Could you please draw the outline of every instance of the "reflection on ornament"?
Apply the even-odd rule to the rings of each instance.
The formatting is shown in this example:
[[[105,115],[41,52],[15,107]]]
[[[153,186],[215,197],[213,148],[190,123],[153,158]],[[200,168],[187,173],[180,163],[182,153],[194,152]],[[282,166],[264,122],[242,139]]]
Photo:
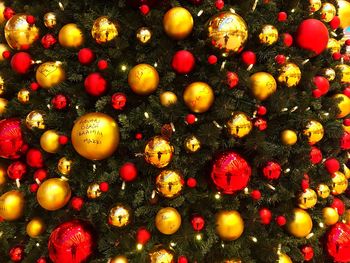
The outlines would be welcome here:
[[[23,104],[27,104],[29,102],[30,98],[30,91],[28,89],[24,88],[23,88],[18,92],[17,97],[18,101]]]
[[[167,170],[163,170],[156,178],[156,186],[157,192],[161,194],[164,197],[169,198],[173,198],[179,195],[181,192],[184,186],[184,181],[181,173],[177,171]]]
[[[304,190],[304,192],[299,195],[298,199],[298,203],[299,207],[303,209],[307,209],[311,208],[315,206],[317,202],[317,197],[316,193],[313,189],[307,188],[309,189]]]
[[[321,20],[328,23],[329,22],[334,18],[337,12],[337,11],[334,5],[330,3],[325,3],[322,5],[321,12]]]
[[[171,160],[173,155],[174,149],[167,140],[160,136],[155,136],[149,140],[144,150],[146,162],[158,168],[162,168],[166,166],[170,163]]]
[[[339,171],[336,171],[332,176],[332,194],[335,195],[339,195],[345,192],[348,186],[348,181],[345,175]]]
[[[306,128],[303,132],[308,138],[309,144],[313,145],[320,141],[323,138],[324,134],[324,129],[321,123],[315,120],[311,120],[307,123]]]
[[[301,71],[299,67],[296,64],[292,63],[286,63],[286,64],[282,66],[280,70],[279,69],[280,74],[278,77],[278,82],[288,87],[294,87],[298,85],[301,79]]]
[[[30,129],[35,129],[33,128],[41,129],[45,129],[44,114],[42,111],[38,111],[34,110],[29,113],[26,118],[26,126]]]
[[[136,32],[136,37],[138,41],[142,44],[146,44],[150,42],[152,35],[152,31],[147,27],[140,27]]]
[[[330,196],[330,191],[329,187],[325,184],[321,184],[319,185],[318,185],[317,189],[317,193],[319,197],[324,198],[322,199],[328,198],[329,194]]]
[[[186,138],[184,144],[186,151],[190,153],[194,153],[198,151],[201,147],[201,143],[198,138],[193,135]]]
[[[175,258],[174,254],[171,250],[164,248],[161,246],[156,246],[149,254],[150,263],[173,263],[175,262]]]
[[[105,16],[101,16],[94,21],[91,31],[92,36],[98,44],[105,43],[110,41],[117,37],[119,34],[119,27],[117,23],[110,20],[109,17]]]
[[[100,187],[98,183],[92,183],[88,186],[87,193],[87,197],[90,199],[95,199],[99,197],[100,197],[101,193],[102,193],[100,189]]]
[[[341,48],[341,45],[338,40],[337,40],[333,38],[329,38],[327,46],[327,48],[330,52],[332,54],[340,52]]]
[[[44,25],[48,28],[54,28],[56,26],[57,22],[56,14],[53,12],[49,12],[44,15]]]
[[[251,132],[253,125],[250,119],[245,113],[241,112],[237,112],[230,118],[226,125],[229,133],[231,135],[238,138],[242,138],[249,134]]]
[[[109,212],[108,221],[109,224],[116,227],[123,227],[128,225],[131,221],[131,211],[125,206],[121,204],[118,204],[111,208]]]
[[[331,68],[328,68],[324,70],[324,75],[327,79],[328,81],[332,81],[336,78],[336,74],[335,70]]]
[[[65,157],[63,157],[59,159],[57,167],[58,171],[63,175],[69,175],[71,171],[72,165],[73,162]]]
[[[260,34],[259,35],[260,43],[267,45],[271,45],[277,42],[278,40],[278,32],[277,28],[272,25],[264,25],[262,29]]]

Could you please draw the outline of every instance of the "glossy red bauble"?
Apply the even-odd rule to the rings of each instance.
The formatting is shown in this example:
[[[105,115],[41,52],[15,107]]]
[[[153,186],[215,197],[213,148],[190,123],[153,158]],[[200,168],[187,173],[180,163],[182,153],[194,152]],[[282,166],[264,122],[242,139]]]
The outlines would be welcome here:
[[[331,205],[332,208],[336,209],[336,210],[340,216],[341,215],[344,214],[345,210],[345,206],[342,200],[338,198],[334,198],[334,199]]]
[[[284,226],[285,225],[287,221],[285,217],[286,216],[280,216],[282,215],[278,216],[277,215],[276,221],[279,226]]]
[[[262,224],[267,225],[271,223],[272,218],[272,214],[270,210],[266,208],[263,208],[259,210],[260,221]]]
[[[200,231],[204,228],[205,224],[205,219],[200,215],[194,215],[191,220],[191,224],[193,229],[196,231]]]
[[[51,34],[47,34],[42,37],[41,42],[42,46],[47,49],[52,47],[57,41],[58,40],[54,37],[55,36]]]
[[[241,55],[241,56],[243,63],[247,65],[247,66],[254,65],[256,62],[256,54],[254,52],[250,51],[244,51]]]
[[[250,195],[251,195],[252,199],[256,201],[260,200],[261,198],[261,192],[258,190],[253,190]]]
[[[112,107],[117,110],[123,110],[126,105],[127,101],[127,98],[125,94],[120,92],[113,94],[111,100]]]
[[[27,166],[23,162],[17,161],[10,164],[7,169],[7,173],[9,178],[15,180],[19,180],[23,178],[23,177],[27,172]]]
[[[266,164],[263,169],[263,174],[267,179],[274,180],[278,179],[280,177],[282,169],[280,165],[276,162],[272,162],[272,161]]]
[[[337,16],[335,16],[329,23],[329,24],[332,29],[332,30],[336,30],[340,25],[341,21],[339,17]]]
[[[8,159],[16,159],[20,157],[21,153],[22,146],[24,145],[21,127],[20,120],[18,119],[4,119],[0,121],[0,157]]]
[[[191,72],[194,69],[195,65],[195,59],[194,55],[190,52],[186,50],[180,50],[175,53],[172,59],[171,65],[172,65],[173,70],[179,74],[187,74]]]
[[[13,70],[19,74],[24,74],[28,73],[31,67],[32,63],[32,59],[30,55],[28,53],[24,52],[19,52],[14,55],[13,56],[11,60],[11,66]]]
[[[82,197],[76,196],[71,199],[70,204],[73,209],[77,211],[80,211],[82,208],[84,204],[84,199]]]
[[[68,100],[66,96],[62,94],[57,94],[52,98],[51,103],[53,105],[54,109],[58,110],[62,110],[66,108],[68,104]]]
[[[106,92],[107,88],[107,82],[104,78],[100,73],[91,73],[91,74],[87,76],[84,82],[85,90],[89,95],[96,96],[100,96],[104,94]]]
[[[99,185],[101,192],[108,192],[109,188],[109,186],[108,182],[101,182]]]
[[[78,53],[78,58],[79,62],[83,65],[87,65],[91,64],[94,60],[95,59],[95,55],[93,51],[89,48],[82,48]]]
[[[140,244],[144,245],[150,240],[151,236],[151,234],[146,228],[142,227],[138,229],[136,233],[136,240],[138,244]]]
[[[11,261],[15,262],[19,262],[23,260],[24,256],[24,250],[23,246],[18,245],[13,247],[12,247],[9,252],[9,256],[11,260]]]
[[[332,174],[336,172],[340,169],[340,164],[338,160],[334,158],[328,158],[324,163],[324,165],[327,171]]]
[[[135,164],[130,162],[126,162],[128,163],[125,163],[120,167],[119,172],[120,176],[124,181],[129,182],[135,180],[137,177],[138,172],[137,168]]]
[[[291,34],[287,33],[284,33],[282,36],[283,44],[287,47],[289,47],[293,45],[294,40]]]
[[[313,79],[313,83],[317,89],[321,92],[321,95],[325,95],[329,90],[330,86],[329,82],[325,77],[321,76],[315,76]]]
[[[195,123],[197,120],[196,116],[193,114],[187,114],[185,118],[186,123],[190,125]]]
[[[350,262],[350,226],[346,224],[342,223],[338,223],[332,226],[331,226],[326,236],[326,248],[328,253],[332,258],[335,262],[340,262],[345,263]]]
[[[321,150],[314,146],[312,148],[311,146],[310,156],[310,160],[312,164],[317,164],[321,162],[323,157]]]
[[[197,185],[197,180],[195,178],[191,177],[189,178],[188,178],[186,183],[189,188],[195,188]]]
[[[26,154],[26,163],[31,167],[35,168],[39,168],[43,167],[44,164],[42,152],[38,149],[34,148],[30,149],[29,149]]]
[[[135,8],[137,8],[141,6],[142,5],[149,5],[147,6],[151,7],[155,5],[159,2],[161,1],[158,0],[127,0],[126,3]]]
[[[99,70],[104,70],[108,68],[108,62],[105,60],[99,60],[98,62],[98,66]]]

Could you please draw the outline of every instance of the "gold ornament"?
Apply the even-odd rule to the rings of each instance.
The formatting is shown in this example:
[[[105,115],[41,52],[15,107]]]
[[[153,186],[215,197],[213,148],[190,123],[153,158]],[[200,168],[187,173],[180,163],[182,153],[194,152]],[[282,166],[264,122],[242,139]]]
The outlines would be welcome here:
[[[283,65],[279,71],[278,82],[290,88],[298,85],[301,79],[301,73],[300,69],[296,64],[292,63],[285,63],[287,64]]]
[[[298,206],[303,209],[307,209],[311,208],[315,206],[317,202],[317,197],[316,192],[312,189],[309,188],[307,189],[299,195],[298,200]]]
[[[322,5],[321,12],[321,20],[328,23],[329,22],[336,16],[337,11],[334,5],[330,3],[325,3]]]
[[[324,76],[325,76],[327,80],[332,81],[336,78],[336,74],[335,70],[331,68],[328,68],[324,70]]]
[[[140,27],[136,32],[136,37],[138,41],[142,44],[146,44],[149,43],[152,37],[152,31],[147,27]]]
[[[242,51],[245,45],[248,38],[248,27],[246,23],[242,17],[235,13],[230,12],[226,11],[213,16],[208,22],[207,28],[209,40],[213,46],[221,51],[226,55],[231,52],[232,53],[238,53]]]
[[[324,129],[321,123],[315,120],[311,120],[307,123],[306,128],[303,132],[308,138],[309,144],[313,145],[320,141],[323,138],[324,134]]]
[[[129,85],[133,92],[139,95],[148,95],[152,93],[157,89],[159,82],[159,76],[157,70],[152,66],[148,64],[139,64],[135,66],[129,71],[128,77],[128,81]]]
[[[350,4],[348,1],[344,0],[338,0],[338,16],[340,19],[340,27],[343,29],[345,29],[350,26]]]
[[[299,208],[296,208],[293,210],[294,216],[293,220],[289,222],[287,227],[290,234],[294,236],[299,238],[303,238],[307,236],[312,230],[312,226],[313,226],[312,220],[309,214],[305,211]]]
[[[0,61],[6,60],[5,59],[2,54],[4,53],[2,52],[9,51],[9,49],[7,45],[5,44],[0,44]],[[2,2],[0,2],[0,12],[1,10],[1,6]],[[1,16],[1,13],[0,15]],[[1,21],[1,18],[0,19]],[[1,22],[0,23],[1,25]]]
[[[6,7],[4,2],[1,1],[0,4],[0,24],[2,24],[6,20],[4,16],[4,12]]]
[[[5,92],[5,84],[4,80],[2,76],[0,76],[0,95],[3,95]]]
[[[260,34],[259,35],[260,43],[267,45],[271,45],[277,42],[278,40],[278,32],[277,28],[272,25],[264,25],[262,29]]]
[[[27,22],[27,14],[16,14],[9,19],[6,24],[4,31],[6,40],[9,46],[13,49],[20,50],[24,49],[28,49],[39,37],[39,29],[34,24],[32,25]]]
[[[345,175],[339,171],[338,171],[334,173],[332,179],[332,194],[335,195],[339,195],[345,192],[348,186],[348,181]]]
[[[65,157],[63,157],[59,159],[57,167],[58,171],[63,175],[69,175],[71,171],[72,165],[73,162]]]
[[[346,223],[346,224],[350,224],[350,209],[347,209],[344,214],[344,219]]]
[[[239,212],[235,210],[228,210],[226,211],[221,211],[216,214],[216,232],[222,240],[227,241],[232,241],[238,239],[242,234],[244,230],[244,222]]]
[[[209,109],[212,105],[214,101],[214,93],[211,87],[207,84],[203,82],[194,82],[186,87],[183,94],[183,98],[186,105],[190,110],[196,113],[203,113],[209,110]]]
[[[114,257],[107,262],[109,263],[128,263],[128,259],[124,256],[123,255],[119,255],[115,257]]]
[[[94,21],[91,31],[92,36],[98,44],[100,44],[108,42],[114,39],[115,38],[119,35],[119,25],[115,22],[110,20],[109,17],[105,16],[101,16]]]
[[[24,196],[21,191],[16,190],[12,190],[7,192],[0,196],[0,217],[8,221],[12,221],[20,218],[23,214],[24,207],[25,201]]]
[[[43,150],[49,153],[57,153],[61,147],[60,143],[59,142],[59,134],[54,130],[47,130],[41,135],[40,140],[40,145]]]
[[[119,129],[117,122],[111,117],[102,113],[96,112],[94,113],[88,113],[82,116],[76,121],[74,125],[71,133],[72,143],[75,150],[82,156],[90,160],[101,160],[107,158],[113,154],[117,148],[120,140]]]
[[[66,75],[61,62],[45,62],[38,67],[36,71],[36,79],[39,85],[43,88],[44,88],[48,89],[61,83],[65,80]]]
[[[184,145],[186,150],[186,151],[190,153],[194,153],[198,151],[201,147],[201,143],[197,137],[193,135],[190,136],[185,139]]]
[[[0,191],[2,187],[6,184],[7,180],[7,170],[1,163],[0,166]]]
[[[327,46],[327,48],[330,52],[332,54],[340,52],[341,48],[341,45],[339,41],[333,38],[329,38]]]
[[[237,112],[229,119],[226,125],[229,133],[231,135],[238,138],[242,138],[249,134],[251,132],[253,125],[250,119],[245,113],[241,112]]]
[[[286,130],[282,131],[281,136],[281,140],[284,145],[294,145],[297,141],[297,135],[295,131],[286,129],[288,130]]]
[[[162,247],[162,246],[158,246],[152,250],[149,254],[150,263],[175,263],[175,258],[174,253],[170,250]]]
[[[346,164],[343,164],[343,172],[346,178],[349,179],[350,179],[350,168],[348,168]]]
[[[29,222],[26,227],[26,233],[32,238],[36,238],[40,236],[40,235],[44,233],[46,227],[44,221],[40,218],[36,217],[29,221]]]
[[[28,90],[29,89],[23,88],[18,92],[17,97],[19,102],[23,104],[27,104],[29,102],[30,98],[30,91]]]
[[[187,36],[191,34],[193,27],[193,18],[190,12],[186,9],[182,7],[174,7],[167,11],[163,18],[163,26],[164,30],[168,36],[174,39],[179,40],[186,38]]]
[[[335,209],[331,207],[326,207],[322,209],[323,221],[324,224],[330,226],[328,225],[333,225],[337,223],[339,219],[339,215],[336,209]]]
[[[317,191],[318,196],[324,199],[328,198],[330,194],[330,190],[328,186],[325,184],[320,184],[319,186],[318,184]]]
[[[45,27],[50,28],[54,28],[56,26],[57,22],[56,14],[53,12],[49,12],[44,15],[44,23]]]
[[[37,200],[40,205],[45,209],[50,211],[54,211],[59,209],[65,206],[68,202],[71,196],[71,190],[68,182],[58,178],[50,178],[42,183],[38,189],[37,194]]]
[[[337,65],[336,68],[339,74],[340,79],[342,83],[350,83],[350,66],[346,64],[339,64],[341,65]]]
[[[340,112],[337,116],[337,118],[343,118],[349,114],[350,114],[350,98],[347,96],[343,94],[337,94],[333,96],[333,99],[335,99],[339,110]]]
[[[276,81],[272,75],[268,73],[264,72],[257,72],[250,76],[250,86],[252,93],[254,97],[260,100],[264,100],[271,96],[276,91],[277,85]]]
[[[111,208],[109,212],[108,222],[109,224],[119,228],[122,227],[127,226],[131,221],[131,211],[125,206],[121,204],[118,204]]]
[[[278,256],[279,257],[277,262],[275,263],[293,263],[291,259],[287,254],[283,253],[279,253]]]
[[[163,170],[156,178],[156,186],[157,192],[161,194],[164,197],[169,198],[173,198],[179,195],[183,189],[184,185],[184,181],[181,173],[177,171],[167,170]]]
[[[0,98],[0,115],[4,114],[6,111],[8,103],[8,100],[4,99],[5,98]]]
[[[167,91],[163,92],[159,95],[160,99],[160,104],[165,107],[170,107],[176,104],[177,102],[177,97],[175,93],[170,91]]]
[[[167,235],[171,235],[175,233],[180,228],[181,224],[181,216],[178,211],[174,208],[170,207],[164,207],[166,208],[161,208],[158,212],[155,218],[155,224],[157,229],[163,234]]]
[[[58,38],[59,42],[62,47],[71,48],[77,48],[83,44],[84,42],[84,38],[83,34],[81,30],[76,24],[72,23],[64,25],[61,29],[60,29]]]
[[[29,113],[26,118],[26,126],[30,129],[35,129],[33,128],[41,129],[45,129],[44,114],[42,111],[38,111],[34,110]]]
[[[350,133],[350,126],[348,126],[342,125],[343,130],[348,133]]]
[[[321,7],[322,5],[322,1],[320,0],[309,0],[310,5],[309,8],[310,12],[314,12],[318,11]]]
[[[149,140],[144,150],[146,162],[158,168],[162,168],[167,166],[170,162],[173,156],[174,149],[167,140],[160,136],[155,136]]]
[[[92,183],[88,186],[87,193],[87,197],[90,199],[95,199],[99,197],[100,197],[101,193],[102,193],[100,189],[100,187],[98,183]]]

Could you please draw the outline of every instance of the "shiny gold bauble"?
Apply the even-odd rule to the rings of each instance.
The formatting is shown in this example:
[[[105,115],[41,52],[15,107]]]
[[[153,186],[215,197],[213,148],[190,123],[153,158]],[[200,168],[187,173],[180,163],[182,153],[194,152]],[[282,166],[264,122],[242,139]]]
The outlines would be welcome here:
[[[307,209],[311,208],[315,206],[317,202],[317,196],[316,192],[312,189],[308,188],[299,195],[298,200],[298,206],[303,209]]]
[[[349,179],[350,179],[350,168],[348,168],[346,164],[343,164],[343,172],[346,178]]]
[[[149,43],[152,37],[152,31],[147,27],[140,27],[136,32],[136,37],[138,41],[142,44],[146,44]]]
[[[175,258],[174,253],[170,250],[162,247],[162,246],[158,246],[152,250],[149,254],[150,263],[175,263]]]
[[[230,12],[226,11],[213,16],[208,22],[207,29],[208,33],[208,37],[212,45],[216,48],[221,51],[225,54],[232,53],[238,53],[242,51],[245,45],[248,38],[248,27],[246,23],[242,17],[235,13]]]
[[[13,49],[20,50],[24,49],[28,49],[39,37],[39,29],[34,25],[29,24],[26,19],[28,15],[24,14],[16,14],[9,19],[6,24],[4,30],[6,40],[9,46]]]
[[[2,76],[0,76],[0,95],[3,95],[5,92],[5,84],[4,80]]]
[[[22,88],[17,94],[17,98],[19,102],[23,104],[27,104],[29,102],[30,98],[30,91],[28,89],[24,88]]]
[[[287,254],[283,253],[279,253],[278,256],[278,261],[275,263],[293,263],[291,259]]]
[[[278,82],[290,88],[290,87],[294,87],[298,85],[301,79],[301,71],[299,67],[296,64],[292,63],[287,63],[281,67],[279,71]]]
[[[337,118],[343,118],[349,114],[350,114],[350,98],[347,96],[343,94],[337,94],[332,97],[338,102],[336,102],[339,110],[340,112],[337,116]]]
[[[170,107],[176,104],[177,102],[177,97],[175,93],[170,91],[164,91],[166,92],[162,92],[159,97],[160,99],[160,104],[165,107]]]
[[[310,6],[309,5],[309,9],[311,12],[315,12],[317,11],[321,8],[322,4],[322,1],[320,0],[309,0]]]
[[[56,26],[57,22],[57,18],[55,13],[53,12],[49,12],[44,15],[44,23],[45,27],[50,28],[54,28]]]
[[[336,209],[335,209],[331,207],[326,207],[322,209],[323,221],[324,224],[330,226],[328,225],[333,225],[337,223],[339,219],[339,215]]]
[[[38,67],[36,71],[36,79],[39,85],[43,88],[49,89],[50,88],[59,84],[64,81],[66,76],[65,71],[62,66],[61,62],[45,62]]]
[[[7,180],[7,170],[4,165],[0,164],[0,191],[3,185],[4,186],[6,184]]]
[[[4,53],[2,52],[9,51],[9,47],[5,44],[0,44],[0,61],[6,60],[5,59],[2,54]],[[1,7],[1,2],[0,1],[0,5]],[[0,12],[1,10],[1,9],[0,7]]]
[[[328,23],[329,22],[336,16],[337,10],[333,4],[329,3],[324,3],[320,11],[321,15],[321,20]]]
[[[59,142],[59,134],[54,130],[47,130],[41,135],[40,140],[40,145],[43,150],[49,153],[57,153],[61,147],[61,145]]]
[[[272,25],[264,25],[259,36],[260,43],[267,45],[271,45],[277,42],[278,40],[278,32],[277,28]]]
[[[324,70],[324,76],[325,76],[327,80],[332,81],[336,78],[336,74],[335,70],[331,68],[328,68]]]
[[[260,100],[264,100],[271,96],[276,91],[277,85],[276,81],[272,75],[268,73],[264,72],[257,72],[250,76],[250,86],[252,93],[254,97]]]
[[[289,222],[287,227],[290,234],[294,236],[299,238],[303,238],[307,236],[312,231],[312,227],[313,225],[312,220],[310,216],[307,212],[302,209],[298,208],[293,209],[294,216],[293,220]]]
[[[345,175],[339,171],[338,171],[334,173],[332,179],[332,194],[335,195],[339,195],[345,192],[348,186],[348,181]]]
[[[346,224],[350,224],[350,209],[347,209],[344,214],[344,219]]]
[[[26,126],[30,129],[35,129],[33,128],[41,129],[45,129],[44,114],[42,111],[33,110],[27,115],[26,120]]]
[[[173,156],[174,149],[167,140],[160,136],[155,136],[149,140],[146,146],[144,151],[144,155],[146,162],[158,168],[162,168],[168,165],[170,162]]]
[[[333,38],[329,38],[327,46],[327,48],[331,54],[332,54],[340,52],[341,48],[341,45],[339,41]]]
[[[245,113],[241,112],[236,112],[238,113],[233,114],[226,124],[229,134],[232,135],[237,138],[242,138],[250,133],[252,129],[253,125],[250,119]]]
[[[341,64],[336,66],[336,70],[338,71],[339,76],[342,83],[350,83],[350,65],[345,64]]]
[[[314,144],[315,144],[321,140],[323,140],[322,139],[324,135],[324,130],[323,125],[319,122],[315,120],[311,120],[307,123],[306,128],[303,132],[308,138],[309,144],[313,145]]]
[[[110,209],[108,219],[108,223],[113,226],[121,228],[119,227],[122,227],[127,226],[131,221],[131,211],[125,206],[121,204],[117,204],[112,208]]]
[[[82,156],[90,160],[101,160],[107,158],[113,154],[117,148],[119,141],[120,137],[119,132],[119,128],[117,122],[111,117],[103,113],[95,112],[93,113],[88,113],[84,115],[77,119],[74,125],[71,133],[72,143],[75,150]]]
[[[168,36],[174,39],[179,40],[186,38],[187,36],[191,34],[193,27],[194,21],[193,23],[193,18],[190,12],[186,9],[182,7],[174,7],[169,10],[166,13],[163,18],[163,26],[164,30]]]
[[[340,27],[343,29],[345,29],[350,26],[350,2],[349,2],[345,0],[338,0],[338,16],[340,19]]]
[[[148,95],[152,93],[157,89],[159,82],[159,76],[157,70],[152,66],[148,64],[139,64],[135,66],[129,71],[128,77],[128,81],[129,85],[133,92],[139,95]]]
[[[182,175],[179,171],[167,170],[163,170],[156,178],[156,188],[158,193],[162,196],[168,198],[173,198],[179,195],[183,189],[184,187],[184,180]]]
[[[330,190],[328,186],[325,184],[319,184],[317,188],[317,192],[318,196],[324,199],[328,198],[330,194]]]
[[[155,218],[155,223],[156,227],[162,234],[171,235],[175,233],[180,228],[181,224],[181,216],[178,211],[174,208],[170,207],[164,207],[166,208],[161,208],[158,212]]]
[[[282,131],[281,135],[281,140],[284,145],[294,145],[297,141],[297,133],[295,131],[286,129],[288,130],[286,130]]]
[[[4,2],[1,1],[0,4],[0,24],[4,23],[6,19],[5,19],[4,15],[4,11],[6,7],[4,3]]]
[[[190,136],[185,139],[184,145],[186,150],[186,151],[190,153],[194,153],[198,151],[201,147],[201,143],[197,137],[193,135]]]
[[[61,29],[60,29],[58,38],[59,42],[62,47],[71,48],[77,48],[81,46],[84,42],[84,38],[83,34],[81,30],[76,24],[72,23],[64,25]]]
[[[4,114],[6,112],[8,103],[8,100],[3,98],[0,98],[0,115]]]
[[[40,218],[36,217],[29,221],[29,222],[26,227],[26,233],[32,238],[36,238],[43,234],[46,228],[44,221]]]
[[[87,191],[87,197],[90,199],[95,199],[99,197],[100,197],[101,193],[102,193],[100,189],[100,187],[98,183],[92,183],[88,186]]]
[[[214,101],[214,93],[211,87],[207,84],[203,82],[194,82],[186,87],[183,94],[183,98],[186,105],[190,110],[196,113],[203,113],[209,110],[209,109],[212,105]]]
[[[18,219],[23,215],[24,206],[25,202],[24,196],[21,191],[16,190],[12,190],[7,192],[0,196],[0,217],[8,221],[10,221]]]
[[[226,241],[230,241],[238,239],[242,234],[244,230],[244,222],[239,212],[235,210],[228,210],[226,211],[221,211],[216,214],[216,232],[222,240]]]
[[[63,157],[59,159],[57,167],[58,171],[63,175],[69,175],[71,171],[73,162],[65,157]]]
[[[71,196],[71,190],[69,185],[67,181],[57,178],[50,178],[42,183],[38,189],[37,194],[37,200],[40,205],[45,209],[50,211],[54,211],[59,209],[65,206],[68,202]]]
[[[348,133],[350,133],[350,126],[348,126],[342,125],[343,130]]]
[[[109,17],[105,16],[101,16],[94,21],[91,31],[92,36],[98,44],[105,43],[110,41],[117,37],[119,34],[119,27],[117,23],[113,21],[110,20]]]
[[[119,255],[115,257],[114,257],[107,262],[109,263],[128,263],[128,259],[124,256],[123,255]]]

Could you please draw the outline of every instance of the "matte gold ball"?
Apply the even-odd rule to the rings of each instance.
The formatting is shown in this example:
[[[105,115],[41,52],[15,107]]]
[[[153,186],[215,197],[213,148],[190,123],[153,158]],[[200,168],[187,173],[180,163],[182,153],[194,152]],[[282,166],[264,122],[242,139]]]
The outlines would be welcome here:
[[[237,138],[242,138],[249,134],[251,132],[253,125],[250,119],[245,113],[241,112],[237,112],[229,119],[226,125],[228,131],[230,135],[232,135]]]
[[[100,189],[100,187],[98,183],[92,183],[88,186],[87,193],[87,197],[90,199],[95,199],[99,197],[100,197],[101,193],[102,193]]]
[[[336,171],[332,176],[332,194],[334,195],[338,195],[343,194],[346,190],[348,186],[348,181],[345,175],[339,171]]]
[[[270,46],[278,41],[278,32],[277,28],[272,25],[264,25],[259,36],[260,43]]]
[[[49,153],[57,153],[61,147],[60,143],[59,142],[59,134],[54,130],[47,130],[41,135],[40,140],[40,145],[43,150]]]
[[[322,1],[320,0],[309,0],[310,5],[309,8],[310,12],[314,12],[318,11],[321,7],[322,5]]]
[[[26,118],[26,126],[30,129],[35,129],[33,128],[41,129],[45,129],[44,115],[45,114],[41,111],[34,110],[29,113]]]
[[[188,153],[194,153],[198,151],[201,147],[201,143],[197,137],[193,135],[186,137],[184,144],[185,148]]]
[[[330,226],[328,225],[333,225],[337,223],[339,219],[339,215],[337,211],[334,208],[330,207],[326,207],[322,209],[323,220],[324,224]]]
[[[162,92],[159,97],[160,97],[160,102],[162,106],[166,107],[170,107],[176,104],[177,102],[177,97],[175,93],[170,91],[164,91],[166,92]]]
[[[339,41],[333,38],[329,38],[327,46],[327,48],[330,52],[332,54],[339,52],[340,52],[341,48],[341,45]]]
[[[2,52],[9,51],[9,47],[5,44],[0,44],[0,61],[4,61],[5,59],[2,54],[4,53]],[[0,13],[1,11],[1,6],[2,2],[0,2]],[[2,15],[1,13],[0,16]],[[1,25],[1,21],[0,23]]]
[[[337,94],[333,96],[333,98],[335,101],[335,102],[337,105],[340,112],[338,113],[337,118],[343,118],[348,115],[350,114],[350,98],[347,96],[343,94]]]
[[[311,208],[315,206],[317,202],[317,196],[316,192],[312,189],[308,188],[299,195],[298,200],[298,206],[303,209],[307,209]]]
[[[342,83],[349,83],[350,81],[350,66],[346,64],[340,64],[335,67]]]
[[[5,193],[0,196],[0,217],[8,221],[11,221],[19,219],[23,214],[24,207],[25,201],[23,193],[17,190],[12,190]]]
[[[264,72],[257,72],[250,76],[250,85],[251,91],[255,98],[256,98],[260,100],[265,100],[272,95],[276,91],[277,85],[276,81],[272,75],[268,73]]]
[[[336,78],[336,74],[335,70],[331,68],[328,68],[324,70],[324,76],[328,79],[326,80],[332,81]]]
[[[283,253],[279,253],[278,257],[279,257],[277,262],[275,263],[293,263],[291,259],[287,254]]]
[[[58,39],[61,46],[67,48],[77,48],[81,46],[84,42],[84,38],[83,34],[81,30],[76,24],[72,23],[64,25],[61,29],[60,28]]]
[[[301,79],[301,71],[299,67],[296,64],[292,63],[287,63],[281,67],[279,71],[278,82],[290,88],[298,85]]]
[[[73,161],[66,158],[67,157],[63,157],[59,159],[57,167],[58,171],[63,175],[69,175],[71,171],[72,167]]]
[[[127,226],[131,221],[131,211],[125,206],[121,204],[117,204],[119,205],[116,205],[112,208],[110,210],[108,219],[108,223],[113,226],[121,228],[119,227],[122,227]]]
[[[307,123],[306,128],[303,132],[308,138],[309,144],[313,145],[322,140],[322,139],[324,135],[324,130],[323,125],[319,122],[315,120],[311,120]]]
[[[60,84],[61,83],[65,80],[66,76],[65,70],[63,69],[62,64],[61,62],[45,62],[38,67],[36,71],[36,79],[39,85],[43,88],[48,89]]]
[[[190,110],[196,113],[203,113],[209,110],[212,105],[214,101],[214,93],[211,87],[207,84],[203,82],[194,82],[186,87],[183,94],[183,98],[186,105]]]
[[[156,188],[158,193],[162,196],[168,198],[173,198],[179,195],[183,189],[184,187],[184,180],[182,175],[179,171],[167,170],[163,170],[156,178]]]
[[[158,168],[162,168],[167,166],[170,162],[172,160],[174,149],[167,140],[160,136],[155,136],[149,140],[146,146],[144,151],[144,155],[146,162]]]
[[[148,64],[139,64],[135,66],[129,71],[128,77],[128,81],[129,85],[133,92],[139,95],[148,95],[152,93],[157,89],[159,82],[159,76],[157,70],[152,66]]]
[[[4,114],[6,112],[8,103],[8,100],[3,98],[0,98],[0,115]]]
[[[350,26],[350,4],[348,1],[344,0],[339,0],[337,1],[338,5],[338,15],[340,19],[340,27],[343,29],[345,29]]]
[[[140,27],[136,32],[136,37],[140,44],[145,44],[149,43],[152,37],[152,31],[147,27]]]
[[[71,133],[72,143],[75,150],[82,156],[90,160],[101,160],[107,158],[113,154],[117,148],[120,140],[119,129],[117,122],[111,117],[103,113],[95,112],[93,113],[88,113],[84,115],[77,119],[74,125]]]
[[[297,135],[295,131],[293,130],[283,130],[281,134],[281,140],[284,145],[294,145],[297,141]]]
[[[336,16],[337,10],[333,4],[329,3],[325,3],[322,5],[321,12],[321,20],[328,23],[329,22]]]
[[[319,186],[318,184],[317,191],[318,196],[324,199],[328,198],[330,194],[330,190],[328,186],[325,184],[320,184]]]
[[[186,9],[182,7],[174,7],[167,11],[163,18],[163,26],[164,30],[168,36],[174,39],[179,40],[186,38],[187,36],[191,34],[193,27],[194,21],[193,23],[193,18],[190,12]]]
[[[114,21],[110,20],[110,18],[106,16],[101,16],[94,21],[91,31],[91,35],[99,45],[100,44],[105,43],[111,41],[116,38],[119,34],[119,25]]]
[[[307,236],[312,230],[312,226],[313,226],[312,220],[309,214],[305,211],[299,208],[295,208],[293,211],[294,215],[294,217],[292,221],[288,222],[287,228],[290,234],[294,236],[299,238],[303,238]]]
[[[29,102],[30,98],[30,91],[28,89],[24,88],[22,88],[17,94],[17,98],[19,102],[23,104],[27,104]]]
[[[32,238],[36,238],[43,234],[46,228],[44,221],[41,218],[37,217],[29,221],[29,222],[26,227],[26,233]]]
[[[37,192],[37,200],[41,207],[45,209],[50,211],[54,211],[59,209],[65,206],[68,202],[71,196],[71,190],[68,182],[58,178],[50,178],[42,183],[39,188]]]
[[[216,214],[216,232],[222,240],[227,241],[232,241],[238,239],[242,234],[244,230],[244,222],[239,212],[235,210],[227,210],[225,211],[221,211]]]
[[[0,164],[0,191],[2,187],[6,184],[7,180],[7,171],[6,167],[2,164]]]
[[[174,253],[170,250],[162,247],[162,246],[158,246],[152,250],[149,254],[150,263],[173,263],[175,262],[175,258]]]
[[[44,23],[45,27],[50,28],[54,28],[56,26],[57,22],[57,18],[55,13],[53,12],[49,12],[44,15]]]
[[[174,208],[170,207],[166,207],[159,210],[155,218],[155,224],[157,229],[163,234],[167,235],[171,235],[175,233],[180,228],[181,224],[181,216],[178,211]]]
[[[108,263],[127,263],[129,262],[127,258],[126,257],[122,255],[119,255],[109,260]]]

